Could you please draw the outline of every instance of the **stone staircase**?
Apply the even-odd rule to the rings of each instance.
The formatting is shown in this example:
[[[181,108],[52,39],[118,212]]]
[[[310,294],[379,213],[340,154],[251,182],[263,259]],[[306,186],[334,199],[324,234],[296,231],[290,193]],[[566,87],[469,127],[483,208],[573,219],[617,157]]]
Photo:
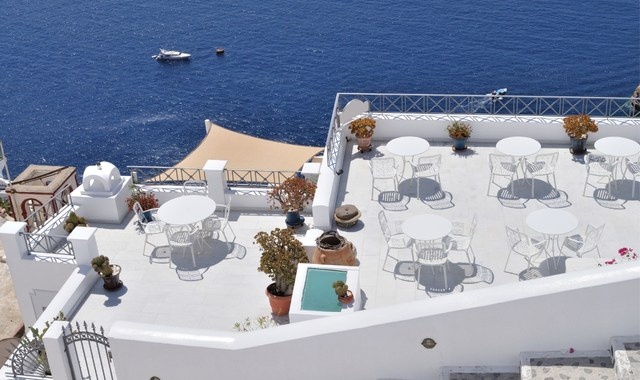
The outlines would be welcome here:
[[[471,367],[442,367],[441,380],[509,380],[513,379],[530,380],[563,380],[568,379],[593,380],[640,380],[640,336],[628,336],[626,337],[612,337],[609,350],[583,351],[564,350],[560,351],[524,352],[520,354],[520,367],[493,367],[489,366]]]

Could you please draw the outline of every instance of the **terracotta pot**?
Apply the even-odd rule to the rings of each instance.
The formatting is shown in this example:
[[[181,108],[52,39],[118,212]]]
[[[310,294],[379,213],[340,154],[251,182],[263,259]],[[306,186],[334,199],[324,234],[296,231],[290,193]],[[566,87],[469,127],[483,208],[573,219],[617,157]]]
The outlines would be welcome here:
[[[327,231],[316,239],[316,247],[312,259],[312,263],[317,264],[341,265],[352,266],[356,266],[356,261],[355,250],[351,242],[347,241],[344,237],[340,236],[336,231]]]
[[[358,149],[361,153],[369,151],[373,148],[372,147],[371,143],[372,137],[356,137]]]
[[[285,296],[279,296],[272,293],[269,289],[275,289],[275,283],[273,283],[266,288],[265,293],[267,295],[272,310],[272,314],[276,316],[285,316],[289,314],[292,296],[291,295]]]
[[[122,283],[119,279],[119,275],[121,271],[121,267],[119,265],[111,264],[113,265],[109,265],[113,268],[113,273],[111,276],[107,277],[102,276],[103,281],[104,283],[103,288],[106,290],[116,290],[120,288],[123,284]]]
[[[354,297],[352,291],[348,290],[347,291],[347,295],[338,297],[339,302],[343,304],[350,304],[354,302]]]

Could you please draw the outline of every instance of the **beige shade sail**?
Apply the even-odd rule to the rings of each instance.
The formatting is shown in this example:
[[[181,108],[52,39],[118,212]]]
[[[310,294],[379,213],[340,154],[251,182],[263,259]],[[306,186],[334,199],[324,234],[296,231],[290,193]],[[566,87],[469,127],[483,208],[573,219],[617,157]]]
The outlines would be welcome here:
[[[209,132],[201,142],[191,153],[175,166],[182,168],[202,168],[207,160],[228,160],[226,168],[230,170],[246,169],[259,170],[290,171],[298,171],[303,165],[325,148],[288,144],[259,138],[232,131],[212,123]]]

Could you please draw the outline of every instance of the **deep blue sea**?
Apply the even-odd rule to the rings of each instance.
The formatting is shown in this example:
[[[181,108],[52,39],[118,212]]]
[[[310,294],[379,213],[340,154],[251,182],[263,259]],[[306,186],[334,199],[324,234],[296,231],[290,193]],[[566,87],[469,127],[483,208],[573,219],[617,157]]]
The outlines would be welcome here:
[[[14,178],[30,163],[77,166],[79,173],[99,159],[113,162],[124,172],[127,165],[173,165],[197,145],[204,135],[203,121],[207,118],[227,128],[257,136],[308,145],[323,145],[336,92],[355,92],[483,94],[504,86],[514,95],[629,96],[640,82],[640,2],[636,0],[498,0],[481,2],[470,0],[377,0],[351,1],[175,0],[107,0],[87,1],[65,0],[4,0],[0,9],[0,133]],[[150,58],[160,47],[191,52],[191,62],[164,64]],[[215,47],[225,47],[225,56],[216,56]]]

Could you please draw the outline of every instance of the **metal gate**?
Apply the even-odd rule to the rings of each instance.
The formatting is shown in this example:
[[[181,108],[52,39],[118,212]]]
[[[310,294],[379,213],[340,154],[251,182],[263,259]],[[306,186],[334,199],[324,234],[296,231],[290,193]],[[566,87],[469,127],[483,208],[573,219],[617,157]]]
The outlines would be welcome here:
[[[65,349],[74,380],[82,379],[101,380],[116,380],[115,372],[108,340],[104,335],[104,330],[101,326],[98,333],[93,323],[89,326],[85,321],[81,326],[79,322],[75,322],[75,324],[70,324],[63,330]]]

